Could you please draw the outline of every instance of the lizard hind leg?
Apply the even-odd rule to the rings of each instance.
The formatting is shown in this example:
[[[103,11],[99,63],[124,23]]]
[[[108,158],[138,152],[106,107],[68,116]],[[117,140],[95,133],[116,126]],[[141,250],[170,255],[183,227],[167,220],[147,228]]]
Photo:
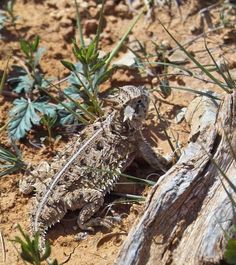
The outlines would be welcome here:
[[[83,189],[85,190],[79,191],[81,197],[81,193],[83,195],[80,202],[83,205],[77,218],[77,223],[80,229],[84,231],[94,231],[93,227],[99,226],[103,226],[107,228],[111,228],[112,224],[110,221],[105,219],[107,218],[96,217],[92,218],[92,217],[100,208],[103,205],[104,201],[104,197],[103,193],[94,189]],[[78,205],[77,208],[79,208]]]

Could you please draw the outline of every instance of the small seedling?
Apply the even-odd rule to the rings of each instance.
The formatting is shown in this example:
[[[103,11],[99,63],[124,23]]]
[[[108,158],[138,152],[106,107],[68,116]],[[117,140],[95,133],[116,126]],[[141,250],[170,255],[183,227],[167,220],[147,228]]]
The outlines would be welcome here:
[[[20,45],[21,49],[25,56],[25,69],[21,67],[15,66],[18,76],[8,78],[9,84],[13,87],[13,91],[22,96],[13,101],[13,108],[10,110],[9,115],[10,119],[8,128],[9,132],[10,138],[17,140],[24,137],[28,131],[32,128],[33,125],[39,125],[41,119],[45,114],[53,118],[56,114],[56,105],[48,102],[48,98],[40,94],[38,88],[41,87],[46,87],[48,83],[45,80],[43,75],[40,71],[39,67],[39,63],[42,55],[45,49],[39,47],[40,38],[37,35],[32,42],[24,40],[20,40]]]
[[[15,152],[13,152],[1,146],[0,147],[0,177],[13,173],[17,171],[26,169],[27,165],[26,164],[22,159],[21,155],[20,155],[19,151],[15,145],[12,146],[15,148]]]
[[[25,55],[26,58],[25,63],[31,73],[37,82],[38,77],[39,78],[37,74],[37,68],[39,64],[40,60],[42,56],[45,51],[45,48],[41,47],[39,47],[40,37],[38,36],[36,36],[32,42],[22,39],[20,41],[20,46],[21,50]]]
[[[48,134],[48,141],[51,146],[52,146],[53,143],[52,132],[53,125],[54,127],[57,119],[57,115],[50,117],[52,116],[47,115],[43,115],[43,117],[41,119],[41,124],[42,124],[46,127]]]
[[[17,236],[16,236],[14,240],[11,240],[14,242],[20,244],[21,250],[20,255],[22,259],[28,263],[35,265],[41,265],[46,263],[50,265],[57,265],[59,264],[57,260],[56,259],[52,261],[52,262],[48,260],[51,254],[51,247],[48,241],[47,242],[46,240],[44,252],[40,250],[39,239],[39,235],[37,232],[34,236],[32,240],[29,235],[23,231],[23,230],[20,225],[18,225],[18,229],[21,233],[21,237]]]

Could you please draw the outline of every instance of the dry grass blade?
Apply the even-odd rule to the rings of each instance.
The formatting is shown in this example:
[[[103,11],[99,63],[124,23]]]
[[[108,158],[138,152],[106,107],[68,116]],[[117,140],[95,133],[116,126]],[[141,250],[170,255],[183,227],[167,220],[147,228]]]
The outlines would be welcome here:
[[[1,230],[0,232],[0,237],[1,245],[3,256],[3,263],[6,262],[6,252],[4,238]]]
[[[204,73],[222,89],[226,92],[228,93],[232,93],[231,92],[230,88],[228,88],[219,80],[212,75],[206,68],[185,49],[183,45],[178,42],[177,40],[164,25],[159,19],[157,19],[163,28],[166,32],[171,38],[179,47],[188,57],[200,70]]]
[[[0,93],[1,95],[4,87],[5,82],[7,78],[8,69],[9,61],[11,57],[11,55],[8,55],[6,64],[4,70],[0,83]]]

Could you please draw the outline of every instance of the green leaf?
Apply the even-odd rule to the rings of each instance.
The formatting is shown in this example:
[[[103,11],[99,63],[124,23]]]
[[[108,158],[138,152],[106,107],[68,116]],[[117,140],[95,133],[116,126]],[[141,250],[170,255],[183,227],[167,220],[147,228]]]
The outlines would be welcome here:
[[[35,258],[34,256],[30,254],[30,253],[27,249],[26,247],[21,244],[21,253],[20,255],[22,259],[32,264],[34,264]]]
[[[93,82],[93,84],[94,88],[95,88],[102,83],[109,79],[113,73],[115,71],[116,67],[114,67],[106,71],[105,72],[105,67],[104,67],[96,74],[95,75]]]
[[[68,95],[75,100],[77,100],[81,98],[81,94],[79,93],[81,93],[80,88],[79,88],[75,86],[71,86],[69,87],[64,89],[64,94]]]
[[[5,24],[8,19],[8,18],[5,13],[6,12],[2,12],[0,9],[0,30],[4,28]]]
[[[76,68],[73,63],[63,60],[61,60],[61,63],[68,69],[73,72],[76,71]]]
[[[58,113],[60,118],[59,120],[60,124],[64,125],[63,126],[71,124],[75,124],[77,120],[75,116],[68,110],[62,106],[60,106],[59,109]],[[76,108],[74,103],[70,102],[65,102],[64,104],[68,107],[75,111],[75,107]],[[80,112],[79,114],[81,114]]]
[[[56,115],[56,109],[57,109],[56,105],[48,104],[50,103],[43,101],[45,102],[34,102],[34,104],[33,104],[35,109],[39,111],[41,113],[46,115],[50,117],[55,117]]]
[[[24,137],[28,131],[32,128],[32,124],[36,124],[35,125],[39,124],[40,118],[36,113],[34,103],[29,100],[27,100],[23,98],[19,99],[17,99],[13,102],[14,106],[10,112],[10,116],[11,118],[9,124],[9,130],[10,136],[14,139],[19,139]]]
[[[27,93],[31,92],[34,86],[34,81],[31,76],[27,75],[29,74],[25,74],[17,77],[13,77],[8,79],[8,82],[11,83],[14,88],[13,87],[13,91],[17,93],[21,93],[22,92]]]
[[[48,241],[46,241],[45,244],[45,250],[41,258],[40,257],[40,261],[43,261],[47,259],[51,254],[51,249],[50,245]]]
[[[22,259],[34,265],[38,265],[42,264],[41,261],[46,261],[49,257],[51,253],[51,248],[50,244],[46,240],[45,249],[45,250],[43,254],[41,253],[39,245],[39,233],[36,233],[32,240],[30,238],[28,234],[24,233],[24,232],[20,226],[18,224],[18,229],[19,229],[22,235],[23,239],[17,236],[15,238],[13,241],[20,244],[21,248],[21,252],[20,254]],[[47,264],[56,265],[58,265],[58,261],[55,259],[52,263],[47,260]]]
[[[24,168],[26,167],[26,165],[22,159],[20,153],[19,155],[17,149],[15,154],[6,149],[1,146],[0,147],[0,177],[7,175]]]
[[[224,257],[227,262],[227,263],[232,264],[236,264],[236,240],[234,239],[230,240],[229,240],[226,246],[226,250],[224,256]]]
[[[20,47],[21,49],[26,55],[28,58],[30,55],[30,45],[26,40],[22,39],[20,41]]]
[[[88,47],[87,50],[86,55],[86,59],[87,61],[90,60],[90,59],[93,54],[95,50],[95,44],[93,40]]]
[[[31,45],[31,48],[32,52],[36,52],[37,49],[39,44],[40,39],[41,38],[37,35]]]
[[[83,64],[86,64],[87,63],[86,60],[83,50],[83,47],[81,48],[78,47],[75,41],[73,43],[73,47],[72,49],[73,53],[78,60]]]
[[[54,126],[57,120],[57,115],[51,117],[47,115],[44,115],[41,119],[41,124],[45,125],[46,127],[51,128]]]

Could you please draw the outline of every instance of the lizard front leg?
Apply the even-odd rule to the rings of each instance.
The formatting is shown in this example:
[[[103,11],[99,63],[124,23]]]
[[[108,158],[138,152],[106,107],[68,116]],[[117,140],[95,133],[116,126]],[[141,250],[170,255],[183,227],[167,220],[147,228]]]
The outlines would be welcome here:
[[[141,132],[138,138],[138,149],[140,152],[145,161],[152,167],[155,169],[158,169],[164,171],[162,172],[166,172],[167,171],[167,167],[170,165],[173,160],[173,156],[172,154],[167,157],[165,157],[160,154],[153,149],[143,136]]]

